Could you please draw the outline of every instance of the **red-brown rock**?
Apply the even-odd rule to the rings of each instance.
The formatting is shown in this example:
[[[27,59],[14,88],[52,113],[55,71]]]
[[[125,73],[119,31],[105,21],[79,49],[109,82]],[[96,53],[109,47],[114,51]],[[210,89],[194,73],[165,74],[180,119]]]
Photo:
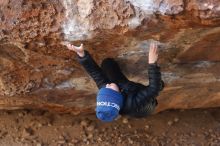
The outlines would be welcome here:
[[[157,112],[168,109],[204,108],[209,107],[216,107],[220,106],[220,43],[219,39],[220,35],[220,1],[216,0],[192,0],[188,1],[182,0],[156,0],[152,1],[142,0],[83,0],[73,1],[65,0],[61,1],[57,0],[41,0],[37,1],[17,0],[0,0],[0,109],[38,108],[62,112],[70,112],[76,114],[83,113],[94,112],[95,102],[95,97],[97,89],[94,83],[85,72],[75,59],[75,54],[66,49],[63,45],[65,41],[69,41],[77,45],[82,41],[98,63],[106,57],[114,57],[118,61],[128,78],[134,81],[140,82],[147,85],[147,55],[150,38],[160,42],[160,58],[159,62],[161,66],[163,78],[165,82],[166,86],[164,90],[158,98],[159,106],[158,104]]]

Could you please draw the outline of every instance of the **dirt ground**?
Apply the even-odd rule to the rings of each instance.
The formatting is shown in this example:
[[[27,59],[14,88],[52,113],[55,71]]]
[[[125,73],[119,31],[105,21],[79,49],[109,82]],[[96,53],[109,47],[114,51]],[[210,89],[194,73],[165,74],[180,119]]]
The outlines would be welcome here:
[[[60,114],[43,111],[30,110],[8,111],[0,111],[0,146],[76,146],[82,146],[86,145],[97,146],[114,146],[112,145],[121,146],[220,146],[220,108],[216,108],[214,109],[204,109],[182,110],[175,110],[162,112],[148,117],[147,118],[137,119],[126,117],[120,117],[117,121],[110,123],[102,123],[96,119],[95,115],[87,115],[75,116],[68,114]]]

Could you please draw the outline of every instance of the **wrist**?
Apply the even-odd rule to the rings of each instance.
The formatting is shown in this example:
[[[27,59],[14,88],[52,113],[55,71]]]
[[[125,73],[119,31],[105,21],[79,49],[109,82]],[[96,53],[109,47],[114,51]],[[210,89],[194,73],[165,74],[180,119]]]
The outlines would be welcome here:
[[[83,52],[77,52],[78,56],[83,57],[85,56],[85,51],[81,51]]]
[[[157,61],[150,61],[147,63],[152,64],[156,64]]]
[[[152,63],[154,62],[150,63],[149,61],[149,65],[157,65],[157,62],[156,62]]]

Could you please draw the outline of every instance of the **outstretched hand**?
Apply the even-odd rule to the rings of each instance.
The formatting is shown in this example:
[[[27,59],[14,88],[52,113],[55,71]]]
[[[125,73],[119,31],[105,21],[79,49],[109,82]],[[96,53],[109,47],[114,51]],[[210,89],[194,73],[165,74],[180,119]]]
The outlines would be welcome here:
[[[149,57],[149,64],[152,64],[157,62],[158,56],[157,47],[157,43],[155,42],[151,42],[150,44]]]
[[[69,43],[69,44],[66,45],[68,49],[77,53],[80,57],[84,57],[85,55],[85,53],[84,48],[82,43],[79,47],[73,45]]]

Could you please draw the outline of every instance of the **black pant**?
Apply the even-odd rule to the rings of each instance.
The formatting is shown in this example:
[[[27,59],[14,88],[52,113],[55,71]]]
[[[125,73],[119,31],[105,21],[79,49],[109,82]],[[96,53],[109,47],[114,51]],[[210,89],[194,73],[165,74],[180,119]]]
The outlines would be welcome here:
[[[129,81],[123,73],[122,73],[120,68],[117,62],[112,58],[107,58],[103,60],[101,64],[101,68],[103,72],[107,77],[111,83],[115,83],[118,84],[123,83],[127,83]],[[160,90],[163,90],[164,86],[164,83],[162,79],[161,81],[161,85]]]
[[[128,81],[128,80],[124,74],[122,73],[120,68],[117,62],[112,58],[107,58],[103,60],[101,66],[101,68],[104,74],[106,75],[110,82],[118,84],[119,83],[123,83]]]

